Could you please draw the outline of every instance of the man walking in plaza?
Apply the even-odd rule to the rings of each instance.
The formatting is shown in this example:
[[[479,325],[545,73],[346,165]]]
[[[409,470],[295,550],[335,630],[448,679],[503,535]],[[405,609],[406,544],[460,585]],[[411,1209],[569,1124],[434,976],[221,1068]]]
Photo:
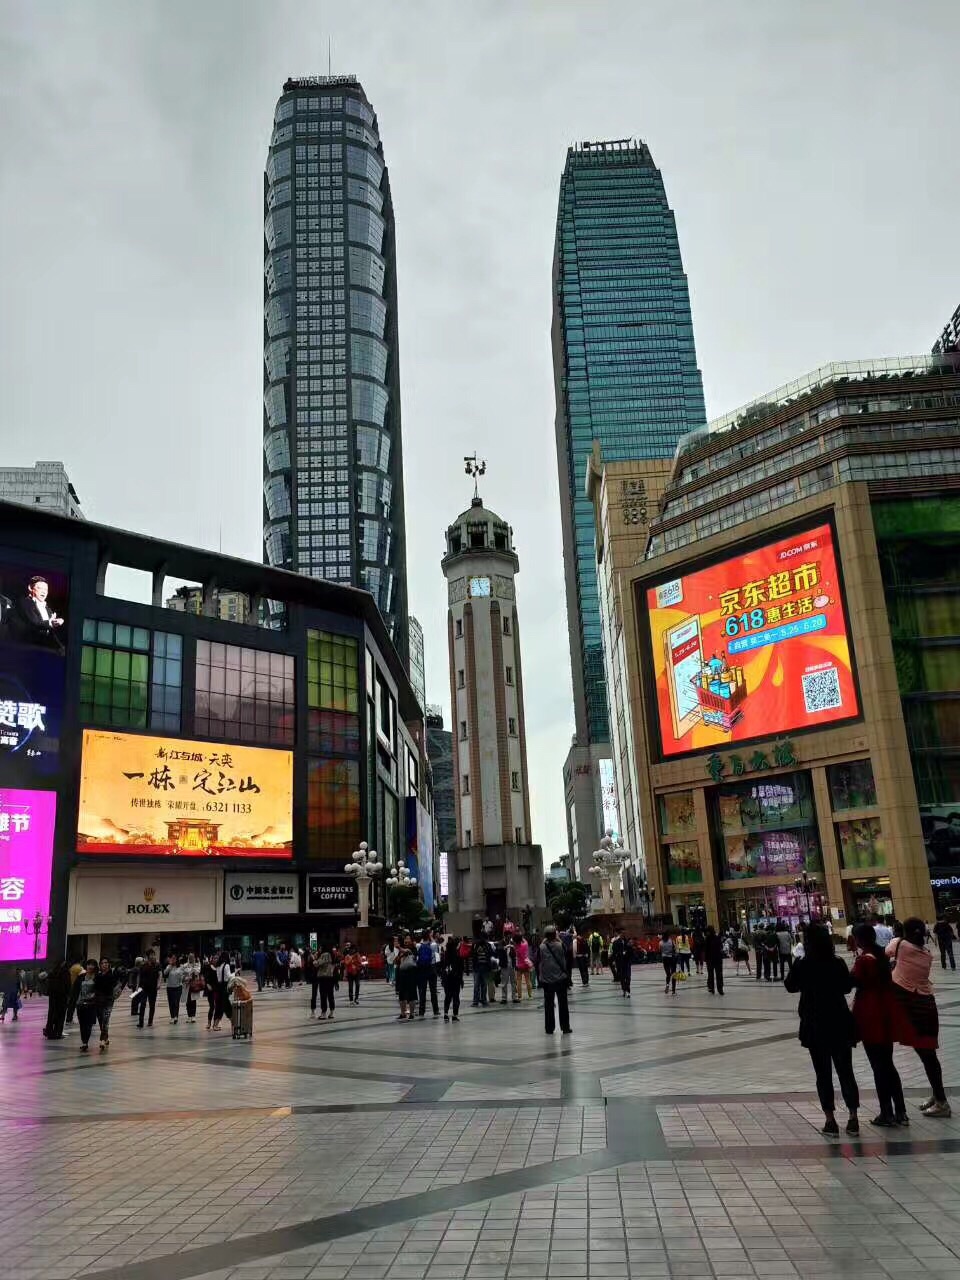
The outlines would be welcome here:
[[[870,923],[874,926],[876,944],[883,950],[893,941],[894,935],[892,927],[883,921],[878,913],[873,913]]]
[[[544,939],[540,947],[540,963],[539,967],[540,985],[544,993],[545,1034],[554,1034],[556,1027],[555,1002],[558,1007],[561,1034],[571,1034],[567,995],[568,973],[564,946],[558,938],[556,925],[548,924],[544,932]]]
[[[262,991],[264,987],[267,965],[267,954],[264,947],[264,943],[262,941],[258,943],[257,949],[253,954],[252,960],[256,979],[258,992]]]
[[[151,949],[147,951],[146,958],[139,971],[138,983],[141,993],[141,998],[139,1008],[138,1029],[144,1029],[144,1014],[149,1010],[148,1027],[153,1026],[160,976],[160,970],[156,960],[155,952]]]
[[[438,1000],[436,957],[431,933],[428,929],[418,945],[416,956],[419,1006],[418,1013],[420,1018],[425,1017],[426,995],[429,986],[433,1016],[438,1017],[440,1012]]]
[[[956,969],[953,945],[956,937],[951,924],[946,920],[944,916],[940,916],[935,924],[932,932],[939,946],[942,969],[946,970],[948,958],[951,971]]]
[[[473,944],[472,954],[474,985],[472,1007],[488,1006],[487,981],[491,968],[492,959],[491,944],[485,937],[478,937]]]
[[[777,920],[776,935],[778,941],[779,961],[779,978],[784,978],[792,966],[792,954],[793,938],[787,923],[782,920]]]
[[[604,945],[604,938],[595,928],[588,937],[588,943],[590,955],[591,969],[591,974],[595,976],[599,975],[601,971],[601,955]]]

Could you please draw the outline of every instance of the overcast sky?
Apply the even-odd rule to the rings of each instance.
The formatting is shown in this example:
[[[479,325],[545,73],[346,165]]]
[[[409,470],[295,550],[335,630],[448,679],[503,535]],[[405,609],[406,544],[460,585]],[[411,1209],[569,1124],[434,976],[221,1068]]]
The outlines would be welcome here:
[[[954,0],[577,0],[313,0],[0,0],[0,464],[63,459],[91,519],[261,559],[262,173],[275,103],[286,76],[325,73],[331,34],[334,72],[358,75],[377,111],[397,212],[401,374],[410,605],[426,627],[428,698],[448,705],[444,592],[439,565],[445,527],[471,497],[460,459],[477,448],[490,464],[482,496],[513,525],[518,549],[534,832],[548,863],[565,848],[561,770],[573,725],[562,575],[550,344],[550,275],[558,184],[569,143],[636,135],[649,143],[676,213],[709,415],[715,416],[829,360],[924,352],[960,299],[956,249],[960,186],[956,133],[960,5]]]

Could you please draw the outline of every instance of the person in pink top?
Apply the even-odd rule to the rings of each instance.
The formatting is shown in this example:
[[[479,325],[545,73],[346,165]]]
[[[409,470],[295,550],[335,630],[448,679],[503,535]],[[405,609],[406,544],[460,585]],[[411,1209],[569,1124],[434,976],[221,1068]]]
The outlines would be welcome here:
[[[893,963],[892,978],[894,992],[910,1022],[903,1041],[913,1047],[923,1065],[932,1089],[932,1097],[919,1108],[928,1117],[949,1118],[952,1112],[944,1090],[942,1068],[937,1055],[939,1024],[937,1005],[929,977],[933,958],[924,946],[927,933],[925,922],[915,917],[904,921],[902,937],[887,944],[886,953]]]
[[[515,997],[517,1001],[521,1000],[524,982],[526,983],[527,993],[527,998],[532,1000],[532,980],[531,975],[533,967],[528,940],[522,934],[516,944],[515,975]]]

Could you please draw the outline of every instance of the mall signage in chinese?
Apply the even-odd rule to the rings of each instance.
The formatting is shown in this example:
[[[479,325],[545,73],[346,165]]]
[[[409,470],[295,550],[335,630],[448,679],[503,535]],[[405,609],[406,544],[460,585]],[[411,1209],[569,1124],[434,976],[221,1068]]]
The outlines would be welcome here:
[[[45,929],[49,912],[56,801],[55,792],[10,789],[4,788],[0,790],[0,962],[33,959],[34,936],[29,924],[39,913]],[[40,955],[45,954],[45,940],[40,939]]]
[[[261,858],[292,859],[292,752],[285,751],[91,730],[84,730],[77,849],[78,853],[92,855]]]
[[[738,753],[732,753],[723,757],[716,753],[712,754],[706,761],[706,772],[715,783],[772,769],[786,768],[798,765],[799,761],[789,740],[778,740],[771,749],[760,749]]]
[[[255,873],[228,873],[225,878],[225,915],[260,915],[295,914],[298,910],[297,876],[293,874]]]

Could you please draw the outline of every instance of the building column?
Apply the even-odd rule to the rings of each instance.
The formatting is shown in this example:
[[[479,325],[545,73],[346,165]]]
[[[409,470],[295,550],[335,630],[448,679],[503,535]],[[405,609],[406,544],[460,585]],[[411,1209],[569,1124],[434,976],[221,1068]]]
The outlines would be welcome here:
[[[810,770],[820,846],[821,846],[825,895],[831,907],[837,907],[846,913],[846,907],[837,842],[832,821],[832,806],[827,778],[826,766],[818,766]]]
[[[704,904],[707,914],[708,922],[716,928],[720,928],[719,891],[718,874],[712,854],[706,800],[706,790],[702,787],[695,787],[693,791],[694,806],[696,818],[696,827],[702,877]]]

